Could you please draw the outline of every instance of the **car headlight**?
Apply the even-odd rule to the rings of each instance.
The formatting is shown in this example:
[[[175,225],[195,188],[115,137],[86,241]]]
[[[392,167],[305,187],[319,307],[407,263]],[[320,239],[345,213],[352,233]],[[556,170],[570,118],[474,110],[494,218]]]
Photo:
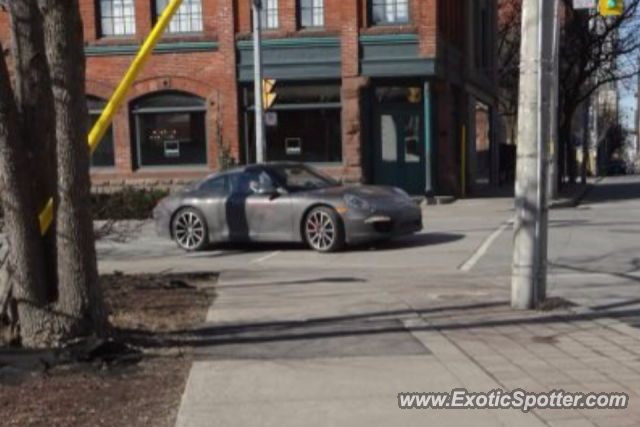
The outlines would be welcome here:
[[[371,209],[371,205],[367,201],[360,197],[352,194],[348,194],[344,196],[345,203],[350,207],[359,210],[368,211]]]

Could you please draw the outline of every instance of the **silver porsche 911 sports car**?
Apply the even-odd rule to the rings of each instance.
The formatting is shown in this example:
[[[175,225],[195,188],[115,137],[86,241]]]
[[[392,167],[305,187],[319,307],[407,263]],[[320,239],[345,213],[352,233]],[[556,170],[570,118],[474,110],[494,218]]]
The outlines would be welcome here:
[[[422,227],[421,209],[405,192],[397,188],[372,186],[345,186],[309,166],[295,163],[274,163],[263,165],[252,165],[213,175],[191,185],[159,202],[153,213],[159,235],[174,239],[181,248],[187,251],[199,251],[216,242],[305,242],[318,252],[332,252],[340,250],[345,244],[354,244],[378,240],[420,231]]]

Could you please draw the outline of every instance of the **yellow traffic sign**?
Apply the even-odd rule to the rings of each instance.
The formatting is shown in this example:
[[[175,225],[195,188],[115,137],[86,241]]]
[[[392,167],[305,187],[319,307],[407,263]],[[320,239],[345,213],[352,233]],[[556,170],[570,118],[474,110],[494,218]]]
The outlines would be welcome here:
[[[624,10],[624,0],[599,0],[599,14],[603,16],[619,16],[623,14]]]
[[[262,84],[263,92],[263,106],[265,111],[271,108],[275,102],[277,95],[274,91],[276,83],[276,80],[272,79],[263,79],[263,86]]]

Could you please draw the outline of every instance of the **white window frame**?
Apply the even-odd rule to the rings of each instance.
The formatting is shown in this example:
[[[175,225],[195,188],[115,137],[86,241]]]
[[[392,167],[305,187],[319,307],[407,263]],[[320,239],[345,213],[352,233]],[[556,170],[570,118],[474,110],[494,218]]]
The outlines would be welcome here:
[[[100,25],[100,35],[103,37],[122,37],[135,35],[136,31],[135,14],[135,4],[134,0],[99,0],[97,5]]]

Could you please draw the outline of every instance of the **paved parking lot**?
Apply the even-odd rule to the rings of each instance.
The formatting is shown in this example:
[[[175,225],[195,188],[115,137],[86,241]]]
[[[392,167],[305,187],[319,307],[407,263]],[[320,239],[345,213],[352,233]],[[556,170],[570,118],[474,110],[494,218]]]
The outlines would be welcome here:
[[[497,200],[489,206],[483,201],[466,201],[456,205],[424,208],[425,228],[422,233],[394,240],[380,245],[354,247],[337,254],[318,254],[308,249],[303,245],[280,244],[234,245],[214,246],[208,251],[195,254],[185,254],[172,242],[156,237],[152,223],[145,223],[124,234],[127,238],[126,243],[107,238],[97,244],[101,271],[150,272],[194,270],[208,270],[219,271],[261,268],[294,269],[329,269],[400,270],[443,272],[453,272],[472,255],[489,233],[509,218],[511,206],[509,200]]]

